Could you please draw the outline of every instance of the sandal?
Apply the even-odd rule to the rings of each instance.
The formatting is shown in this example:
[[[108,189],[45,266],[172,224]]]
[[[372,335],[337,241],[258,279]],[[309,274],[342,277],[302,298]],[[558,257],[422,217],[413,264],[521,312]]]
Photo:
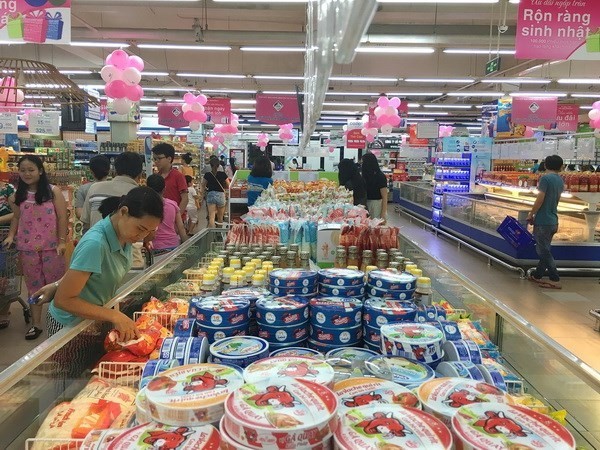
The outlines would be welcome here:
[[[34,326],[27,331],[25,338],[27,340],[34,340],[38,338],[42,333],[42,330]]]
[[[555,289],[559,290],[563,288],[559,282],[546,281],[548,282],[540,282],[539,285],[542,288],[551,289]]]
[[[8,327],[10,323],[10,320],[0,320],[0,329],[4,329]]]

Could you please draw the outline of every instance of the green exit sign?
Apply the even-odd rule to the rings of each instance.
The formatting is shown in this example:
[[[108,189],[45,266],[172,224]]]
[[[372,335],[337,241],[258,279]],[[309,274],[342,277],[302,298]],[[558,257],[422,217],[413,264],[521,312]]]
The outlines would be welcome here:
[[[485,72],[486,75],[488,75],[496,72],[500,70],[501,60],[500,56],[491,60],[486,63]]]

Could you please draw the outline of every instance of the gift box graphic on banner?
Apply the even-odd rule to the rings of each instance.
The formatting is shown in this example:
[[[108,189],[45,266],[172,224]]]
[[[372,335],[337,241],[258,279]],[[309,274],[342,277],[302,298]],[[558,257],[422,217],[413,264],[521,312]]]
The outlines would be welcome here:
[[[39,10],[37,11],[33,11],[27,14],[24,20],[24,41],[35,43],[45,43],[48,29],[48,22],[45,11]]]
[[[46,17],[48,24],[46,38],[50,40],[58,40],[62,39],[64,25],[64,21],[62,19],[62,14],[59,12],[54,13],[54,15],[46,11]]]
[[[598,29],[595,33],[591,34],[588,35],[586,39],[586,49],[588,53],[599,53],[600,51],[600,29]]]
[[[24,28],[23,20],[23,16],[19,13],[13,13],[9,15],[7,21],[7,30],[9,39],[23,39],[23,26]]]

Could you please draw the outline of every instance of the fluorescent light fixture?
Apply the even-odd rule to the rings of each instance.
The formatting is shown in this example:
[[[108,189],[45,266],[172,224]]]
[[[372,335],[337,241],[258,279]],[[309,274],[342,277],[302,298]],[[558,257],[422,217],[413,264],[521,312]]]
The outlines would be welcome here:
[[[445,108],[452,109],[472,109],[472,105],[454,104],[423,104],[425,105],[421,105],[425,108],[432,108],[447,109]]]
[[[179,77],[202,78],[213,78],[236,79],[244,79],[248,77],[246,75],[236,74],[218,74],[196,73],[177,73],[176,75]]]
[[[392,53],[397,54],[430,54],[435,52],[435,49],[432,47],[416,47],[408,46],[404,47],[396,46],[362,46],[355,49],[357,53],[384,53],[388,54]]]
[[[364,111],[348,111],[350,110],[345,111],[341,110],[342,111],[336,111],[324,110],[323,112],[322,110],[322,115],[355,115],[364,114]]]
[[[261,92],[265,94],[276,95],[294,95],[298,94],[294,91],[263,91]]]
[[[473,78],[405,78],[404,80],[405,82],[424,83],[452,83],[465,84],[470,83],[476,80]]]
[[[200,91],[207,93],[213,93],[232,94],[256,94],[257,91],[255,90],[232,89],[228,89],[222,88],[220,89],[203,89]]]
[[[60,73],[66,75],[84,75],[91,74],[94,72],[90,70],[75,70],[65,69],[63,70],[59,70]]]
[[[326,92],[326,95],[335,96],[354,96],[373,97],[379,97],[380,93],[376,92],[347,92],[329,91],[331,92]]]
[[[509,94],[512,97],[521,97],[525,96],[530,97],[566,97],[567,95],[566,93],[560,92],[551,92],[546,91],[542,92],[513,92]]]
[[[322,114],[321,119],[334,120],[346,120],[355,116],[363,115],[365,113],[361,112],[357,113],[346,116],[344,115],[337,116],[333,115],[325,115],[327,114],[331,114],[330,112],[323,115]]]
[[[407,118],[407,123],[415,122],[420,121],[435,121],[435,118],[420,118],[412,117],[408,119]]]
[[[144,71],[140,73],[144,76],[149,76],[164,77],[169,76],[169,73],[167,72],[160,72],[148,71]]]
[[[83,89],[89,89],[100,90],[104,90],[105,86],[104,84],[88,84],[84,85],[79,85],[77,86]]]
[[[287,46],[243,46],[239,48],[241,51],[258,52],[305,52],[306,48],[305,47]]]
[[[499,0],[418,0],[418,4],[433,4],[437,3],[442,4],[494,4],[499,2]],[[408,3],[415,4],[415,0],[376,0],[380,3],[395,3],[399,4],[404,3]]]
[[[231,99],[231,104],[256,104],[256,100],[244,99]]]
[[[190,88],[172,87],[158,87],[144,86],[144,91],[161,92],[190,92]]]
[[[557,80],[557,83],[562,84],[600,84],[600,78],[563,78]]]
[[[600,96],[600,94],[596,93],[572,93],[571,92],[570,97],[577,98],[593,98],[598,99]]]
[[[420,112],[414,111],[416,112],[410,111],[407,113],[410,115],[429,116],[446,116],[450,115],[449,112]]]
[[[282,3],[306,3],[310,0],[213,0],[217,3],[275,3],[273,4]]]
[[[22,45],[26,43],[24,42],[16,41],[4,40],[0,40],[0,45]]]
[[[180,50],[221,51],[227,51],[231,50],[231,46],[209,45],[196,45],[178,44],[156,43],[148,43],[144,44],[138,44],[137,47],[144,49],[163,49]]]
[[[300,76],[278,75],[254,75],[252,76],[254,79],[263,80],[300,80],[298,81],[304,80],[304,76]]]
[[[255,109],[253,108],[234,108],[233,107],[232,112],[236,113],[240,112],[241,113],[251,112],[255,112]]]
[[[498,49],[500,50],[492,49],[493,50],[487,49],[452,49],[448,48],[443,50],[444,53],[449,54],[464,54],[481,55],[485,55],[489,54],[492,55],[496,54],[507,55],[513,55],[517,52],[513,49]]]
[[[434,97],[441,96],[444,94],[441,92],[391,92],[386,94],[389,96],[408,97],[420,97],[418,96],[427,97]]]
[[[322,127],[325,128],[333,128],[333,125],[323,124]]]
[[[505,94],[502,92],[477,91],[459,91],[457,92],[451,92],[447,93],[448,96],[453,97],[486,97],[499,98],[504,96]]]
[[[57,96],[49,95],[25,95],[24,98],[27,99],[55,99],[56,97]]]
[[[129,44],[125,43],[110,42],[102,41],[95,42],[81,41],[71,41],[69,45],[79,47],[86,47],[109,48],[126,48],[130,46]]]
[[[332,76],[328,79],[331,81],[337,81],[360,82],[374,82],[395,83],[402,80],[402,79],[386,77],[371,77],[349,76]]]
[[[498,83],[519,84],[547,84],[552,82],[552,79],[542,78],[510,78],[494,77],[492,78],[482,78],[479,82],[486,83]]]
[[[279,125],[266,124],[260,124],[260,127],[273,128],[279,127],[277,126]]]
[[[408,103],[408,107],[411,108],[417,108],[421,106],[419,103]]]
[[[593,106],[580,106],[580,109],[583,110],[589,110],[593,109]]]
[[[323,106],[341,106],[339,107],[346,106],[354,106],[363,107],[367,105],[364,101],[363,103],[357,102],[323,102]]]
[[[158,111],[158,107],[142,106],[144,107],[140,107],[140,109],[141,111],[152,112]]]

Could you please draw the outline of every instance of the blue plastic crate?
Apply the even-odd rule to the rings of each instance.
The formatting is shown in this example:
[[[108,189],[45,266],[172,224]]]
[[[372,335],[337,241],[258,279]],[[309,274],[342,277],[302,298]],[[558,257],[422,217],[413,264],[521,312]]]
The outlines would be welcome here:
[[[533,236],[516,218],[509,216],[508,215],[497,229],[497,232],[510,244],[517,250],[526,248],[534,244],[535,240]]]

